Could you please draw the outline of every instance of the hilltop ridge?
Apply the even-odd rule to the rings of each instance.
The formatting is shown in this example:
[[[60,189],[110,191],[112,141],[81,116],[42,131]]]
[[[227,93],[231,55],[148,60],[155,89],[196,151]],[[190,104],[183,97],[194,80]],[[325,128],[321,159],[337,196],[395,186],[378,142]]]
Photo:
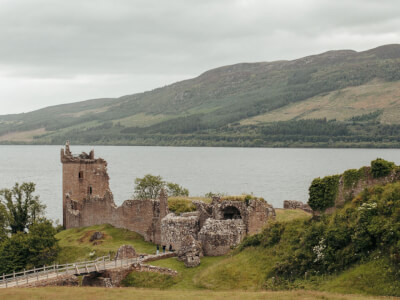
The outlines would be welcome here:
[[[363,146],[398,147],[400,107],[400,44],[382,46],[365,51],[341,50],[330,51],[293,60],[283,60],[271,62],[242,63],[211,69],[194,78],[182,81],[150,91],[114,98],[104,98],[48,107],[28,113],[0,116],[0,143],[60,144],[69,139],[82,144],[165,145],[213,146],[337,146]],[[290,130],[284,134],[269,131],[281,121],[278,127],[293,127],[292,122],[312,120],[306,125],[314,130],[299,134]],[[324,127],[346,127],[345,133],[338,136],[331,132],[322,135],[316,131],[313,119],[320,119],[330,123]],[[371,131],[379,131],[384,141],[373,138]],[[382,123],[391,128],[382,127]]]

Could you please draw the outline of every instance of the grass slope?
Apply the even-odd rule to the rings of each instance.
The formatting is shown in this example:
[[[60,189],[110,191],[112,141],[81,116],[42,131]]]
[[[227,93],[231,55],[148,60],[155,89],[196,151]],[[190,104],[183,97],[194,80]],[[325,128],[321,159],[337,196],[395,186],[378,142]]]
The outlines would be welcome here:
[[[311,214],[308,213],[300,209],[281,209],[277,208],[275,209],[276,215],[276,220],[280,222],[284,222],[296,220],[301,219],[307,219],[311,218]]]
[[[228,290],[232,289],[251,290],[261,290],[265,288],[266,275],[280,259],[285,251],[285,245],[280,244],[276,247],[266,249],[258,247],[250,247],[211,266],[197,276],[197,281],[201,283],[200,287],[212,290]],[[296,288],[310,290],[317,290],[338,293],[370,295],[387,295],[400,294],[400,285],[396,279],[389,273],[390,267],[386,258],[381,258],[383,257],[360,263],[338,274],[326,276],[315,276],[306,280],[296,280],[289,289]]]
[[[343,121],[350,119],[355,116],[372,113],[381,109],[382,112],[378,119],[383,123],[390,124],[399,124],[400,120],[398,117],[400,114],[400,81],[391,82],[375,81],[377,80],[358,86],[343,89],[316,96],[298,103],[291,104],[270,112],[240,121],[244,125],[257,124],[267,122],[286,121],[294,119],[310,119],[325,118],[329,120],[333,119]]]
[[[115,254],[119,247],[125,244],[132,245],[137,252],[154,254],[156,248],[154,244],[144,241],[143,237],[136,233],[125,229],[119,229],[107,224],[102,225],[64,230],[57,234],[56,237],[58,239],[61,250],[58,257],[58,262],[61,263],[72,262],[82,260],[87,260],[110,254],[108,253]],[[90,238],[95,231],[101,232],[105,237],[98,241],[90,242]]]

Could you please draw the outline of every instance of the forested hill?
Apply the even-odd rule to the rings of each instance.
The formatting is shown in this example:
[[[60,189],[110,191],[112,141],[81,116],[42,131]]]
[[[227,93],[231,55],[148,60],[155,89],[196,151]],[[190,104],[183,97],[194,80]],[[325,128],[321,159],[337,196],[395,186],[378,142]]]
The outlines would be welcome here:
[[[113,99],[99,99],[50,107],[24,114],[0,116],[0,143],[62,144],[67,139],[77,144],[174,145],[207,146],[271,146],[340,147],[344,146],[363,147],[400,147],[400,45],[387,45],[361,52],[348,50],[332,51],[295,60],[257,63],[245,63],[222,67],[205,72],[198,77],[146,92]]]

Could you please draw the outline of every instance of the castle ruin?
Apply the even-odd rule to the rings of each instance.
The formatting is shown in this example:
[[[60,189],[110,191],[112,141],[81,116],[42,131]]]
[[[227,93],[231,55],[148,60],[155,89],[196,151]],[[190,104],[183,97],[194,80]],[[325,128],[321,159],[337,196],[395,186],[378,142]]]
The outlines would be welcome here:
[[[204,254],[210,256],[222,255],[228,252],[232,246],[238,245],[246,235],[259,232],[269,219],[275,217],[275,209],[262,199],[252,199],[248,201],[236,201],[222,200],[218,197],[214,197],[211,205],[197,200],[193,202],[197,208],[195,212],[183,213],[178,216],[168,211],[168,198],[166,193],[163,189],[158,199],[132,200],[125,200],[121,206],[116,206],[109,185],[109,177],[107,171],[107,162],[100,158],[95,158],[93,149],[89,154],[83,153],[77,156],[72,155],[67,141],[65,149],[61,149],[61,160],[63,167],[63,224],[66,229],[71,228],[98,225],[107,223],[119,228],[124,228],[141,234],[145,240],[160,245],[164,246],[168,249],[178,250],[183,247],[182,242],[188,235],[201,244]]]

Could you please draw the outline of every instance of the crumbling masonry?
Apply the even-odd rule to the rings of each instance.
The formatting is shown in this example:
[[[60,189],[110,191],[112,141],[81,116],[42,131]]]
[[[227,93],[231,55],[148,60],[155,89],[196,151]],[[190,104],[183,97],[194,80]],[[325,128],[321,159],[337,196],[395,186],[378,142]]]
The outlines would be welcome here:
[[[275,216],[275,209],[262,199],[253,199],[249,201],[222,201],[216,196],[210,205],[199,201],[194,202],[198,210],[192,213],[184,213],[178,216],[168,211],[167,196],[163,190],[157,199],[135,200],[126,200],[119,208],[115,205],[112,194],[109,188],[109,177],[107,171],[107,162],[100,158],[94,158],[94,151],[74,156],[71,152],[67,141],[65,148],[61,150],[61,161],[63,165],[63,224],[65,228],[89,226],[107,223],[119,228],[124,228],[138,233],[144,236],[145,240],[164,246],[168,249],[179,250],[183,239],[189,235],[199,242],[205,255],[211,256],[222,255],[228,252],[232,246],[237,246],[247,234],[253,234],[259,231],[266,223],[268,219]],[[191,261],[197,261],[197,258],[186,258]]]

